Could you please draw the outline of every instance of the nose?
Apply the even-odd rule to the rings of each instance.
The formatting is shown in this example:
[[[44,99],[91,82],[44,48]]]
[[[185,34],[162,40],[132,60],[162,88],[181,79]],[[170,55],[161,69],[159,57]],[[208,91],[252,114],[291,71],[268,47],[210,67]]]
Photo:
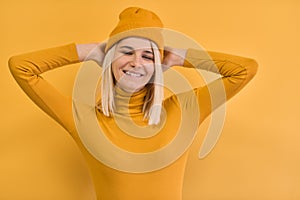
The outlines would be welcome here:
[[[134,54],[134,57],[133,55],[132,59],[130,63],[132,67],[141,67],[142,65],[142,61],[141,56],[137,55],[139,54]]]

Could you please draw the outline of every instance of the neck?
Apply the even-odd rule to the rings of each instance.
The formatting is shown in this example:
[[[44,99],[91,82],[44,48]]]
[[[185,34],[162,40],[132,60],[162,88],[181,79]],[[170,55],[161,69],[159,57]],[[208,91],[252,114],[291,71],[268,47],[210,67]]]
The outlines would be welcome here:
[[[118,87],[116,87],[115,90],[115,112],[119,114],[126,115],[143,115],[143,109],[145,97],[147,93],[147,88],[145,88],[145,87],[138,91],[134,92],[129,92],[125,91]]]

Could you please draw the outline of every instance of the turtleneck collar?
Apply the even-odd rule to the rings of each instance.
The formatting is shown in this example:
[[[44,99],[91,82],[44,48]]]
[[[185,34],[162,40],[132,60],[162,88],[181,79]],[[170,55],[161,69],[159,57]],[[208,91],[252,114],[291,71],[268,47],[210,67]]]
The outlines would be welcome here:
[[[134,116],[132,115],[143,115],[143,112],[144,100],[147,93],[147,88],[145,87],[142,89],[136,92],[132,93],[127,92],[123,90],[118,87],[115,87],[115,113],[117,114]]]

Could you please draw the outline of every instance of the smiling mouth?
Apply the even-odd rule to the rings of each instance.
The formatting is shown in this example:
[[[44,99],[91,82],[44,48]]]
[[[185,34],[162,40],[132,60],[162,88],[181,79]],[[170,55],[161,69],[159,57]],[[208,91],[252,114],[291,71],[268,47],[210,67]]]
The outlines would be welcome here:
[[[140,77],[145,76],[143,74],[136,72],[131,71],[123,70],[123,73],[127,75],[127,76],[136,77]]]

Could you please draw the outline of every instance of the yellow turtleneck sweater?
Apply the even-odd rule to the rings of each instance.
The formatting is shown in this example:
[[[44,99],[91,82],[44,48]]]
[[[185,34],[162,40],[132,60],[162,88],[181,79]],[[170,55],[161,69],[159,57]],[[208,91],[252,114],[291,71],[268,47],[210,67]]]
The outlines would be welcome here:
[[[41,77],[42,73],[55,68],[79,62],[75,44],[48,49],[12,57],[9,61],[10,70],[20,86],[33,101],[44,111],[67,130],[75,140],[88,163],[98,199],[109,200],[180,200],[182,196],[182,187],[189,146],[193,140],[196,130],[206,117],[217,107],[233,96],[245,86],[256,73],[257,65],[255,61],[251,59],[214,52],[208,52],[211,58],[203,57],[203,52],[189,49],[186,56],[185,67],[194,67],[210,71],[217,72],[211,65],[215,65],[222,77],[203,87],[169,97],[163,101],[163,111],[161,123],[156,126],[148,126],[143,120],[142,106],[146,93],[146,89],[130,95],[119,89],[115,90],[116,114],[112,117],[105,117],[100,110],[87,104],[82,107],[80,100],[62,95],[45,80]],[[90,117],[97,120],[97,129],[89,129],[86,125],[89,121]],[[227,96],[218,98],[220,83]],[[214,96],[213,103],[210,96]]]

